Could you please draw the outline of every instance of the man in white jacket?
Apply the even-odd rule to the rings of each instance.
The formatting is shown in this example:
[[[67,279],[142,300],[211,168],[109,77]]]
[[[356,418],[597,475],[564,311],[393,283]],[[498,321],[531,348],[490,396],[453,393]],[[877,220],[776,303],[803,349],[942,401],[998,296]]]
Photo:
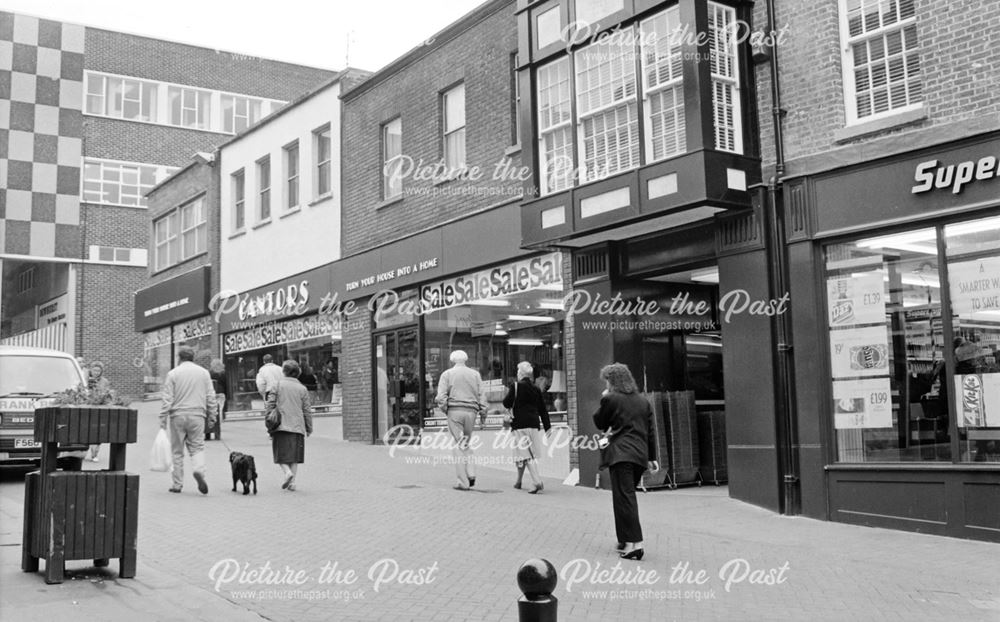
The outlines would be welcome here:
[[[265,364],[260,368],[256,377],[256,385],[260,394],[265,401],[268,399],[267,394],[270,391],[274,391],[284,376],[281,367],[273,363],[273,357],[269,354],[265,354],[262,359]]]
[[[194,363],[194,350],[188,347],[181,347],[178,353],[179,365],[169,372],[161,390],[162,401],[160,417],[161,428],[170,432],[173,458],[172,485],[169,492],[180,493],[183,485],[183,467],[185,446],[190,456],[193,469],[193,476],[202,495],[207,493],[204,447],[206,425],[211,428],[217,415],[214,388],[208,370]]]

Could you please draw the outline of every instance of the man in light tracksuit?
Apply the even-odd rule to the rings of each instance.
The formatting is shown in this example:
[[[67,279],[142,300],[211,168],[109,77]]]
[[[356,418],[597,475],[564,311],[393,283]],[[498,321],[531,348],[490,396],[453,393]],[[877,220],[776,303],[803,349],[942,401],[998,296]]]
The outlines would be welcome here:
[[[194,478],[202,495],[208,493],[205,477],[205,457],[204,452],[205,428],[214,426],[214,420],[217,415],[214,388],[208,370],[194,363],[194,350],[188,347],[181,347],[178,353],[179,364],[168,373],[161,391],[162,399],[160,418],[161,429],[169,430],[173,457],[172,485],[169,492],[180,493],[183,485],[183,467],[185,446],[191,458]]]
[[[454,366],[441,374],[436,401],[439,408],[447,414],[449,428],[454,440],[453,453],[458,483],[453,487],[459,490],[469,490],[476,483],[476,470],[471,442],[476,418],[486,414],[487,405],[482,390],[482,383],[480,373],[467,366],[468,355],[463,350],[454,350],[449,357]]]

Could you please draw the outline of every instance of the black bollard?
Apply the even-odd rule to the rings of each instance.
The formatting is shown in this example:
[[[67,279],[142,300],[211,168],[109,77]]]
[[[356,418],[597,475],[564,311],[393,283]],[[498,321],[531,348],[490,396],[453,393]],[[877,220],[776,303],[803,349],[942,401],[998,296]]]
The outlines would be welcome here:
[[[519,622],[557,622],[557,598],[552,595],[557,583],[557,572],[554,566],[547,560],[539,558],[529,560],[523,563],[517,573],[517,580],[519,588],[523,594],[518,603]]]

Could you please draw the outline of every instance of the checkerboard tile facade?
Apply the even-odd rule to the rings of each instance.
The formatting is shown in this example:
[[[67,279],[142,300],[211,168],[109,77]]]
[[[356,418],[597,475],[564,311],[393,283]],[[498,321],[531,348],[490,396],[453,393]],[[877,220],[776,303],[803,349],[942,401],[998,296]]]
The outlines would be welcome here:
[[[85,31],[83,26],[62,23],[0,11],[0,189],[0,253],[52,258],[78,258],[82,256],[79,195],[83,130],[82,107]]]

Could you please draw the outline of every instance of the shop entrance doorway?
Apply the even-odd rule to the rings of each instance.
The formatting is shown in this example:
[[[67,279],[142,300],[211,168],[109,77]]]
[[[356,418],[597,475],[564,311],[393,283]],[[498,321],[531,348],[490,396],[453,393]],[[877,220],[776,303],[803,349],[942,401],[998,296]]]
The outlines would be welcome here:
[[[393,442],[418,434],[422,425],[423,397],[421,387],[420,341],[418,328],[414,326],[379,333],[374,336],[374,347],[375,353],[373,426],[375,442]]]

